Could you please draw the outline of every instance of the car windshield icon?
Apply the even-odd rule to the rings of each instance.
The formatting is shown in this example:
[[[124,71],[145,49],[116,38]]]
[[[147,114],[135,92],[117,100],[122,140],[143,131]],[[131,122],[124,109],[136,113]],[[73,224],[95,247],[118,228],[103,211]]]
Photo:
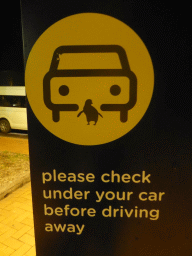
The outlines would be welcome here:
[[[91,87],[101,80],[105,81],[99,85],[107,84],[107,80],[113,77],[113,84],[110,79],[109,91],[110,97],[113,97],[111,101],[103,99],[103,101],[99,106],[101,111],[116,111],[120,112],[120,122],[127,122],[128,118],[128,111],[133,108],[137,100],[137,79],[135,74],[131,71],[126,53],[123,47],[116,45],[77,45],[73,46],[59,46],[54,52],[49,72],[44,76],[43,85],[44,104],[52,111],[52,118],[54,122],[58,122],[60,119],[60,111],[78,111],[80,106],[73,99],[69,97],[71,92],[69,79],[75,79],[76,83],[79,85],[87,83],[88,77],[92,81]],[[88,60],[88,53],[95,57],[99,54],[102,65],[94,65],[94,60]],[[70,61],[70,54],[76,54],[79,58],[80,61]],[[113,61],[110,56],[115,53],[117,57],[115,61],[117,65],[113,69]],[[121,102],[115,100],[122,94],[125,99]],[[81,67],[81,60],[85,64],[87,63],[86,69]],[[54,85],[55,80],[59,81]],[[105,58],[101,57],[105,54]],[[106,63],[103,62],[107,59]]]

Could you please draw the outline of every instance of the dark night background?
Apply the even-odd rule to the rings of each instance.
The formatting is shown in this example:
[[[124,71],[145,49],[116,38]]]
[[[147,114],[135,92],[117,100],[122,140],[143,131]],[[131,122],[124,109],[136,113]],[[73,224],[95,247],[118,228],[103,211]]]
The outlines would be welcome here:
[[[24,69],[23,52],[22,35],[21,16],[20,5],[20,1],[18,0],[10,2],[11,1],[3,1],[1,4],[0,26],[1,32],[0,60],[0,86],[8,84],[11,77],[14,85],[24,85]]]
[[[69,0],[30,1],[23,0],[23,11],[25,38],[25,57],[27,57],[33,45],[42,32],[55,22],[69,15],[82,12],[96,12],[110,15],[126,23],[139,35],[146,45],[149,51],[153,62],[155,74],[155,81],[154,92],[151,103],[144,117],[134,129],[120,139],[110,143],[93,147],[87,147],[70,144],[57,138],[46,130],[38,121],[29,106],[29,135],[33,198],[38,256],[58,255],[95,256],[157,256],[191,256],[192,246],[192,214],[191,199],[192,195],[191,150],[191,32],[190,24],[191,16],[191,5],[184,2],[163,1],[115,0],[96,1],[92,0],[88,2]],[[56,234],[45,234],[44,229],[43,200],[42,195],[41,172],[50,170],[55,168],[59,171],[73,172],[77,171],[93,172],[97,176],[105,172],[110,172],[113,168],[118,172],[138,173],[145,169],[153,176],[153,181],[150,187],[139,188],[133,185],[117,187],[112,185],[105,186],[99,181],[95,183],[92,189],[99,190],[134,190],[165,191],[166,196],[164,201],[152,206],[161,210],[161,219],[155,223],[137,219],[126,220],[95,218],[92,224],[92,220],[76,219],[79,223],[86,221],[91,223],[82,237],[78,237]],[[19,2],[14,7],[7,3],[3,3],[7,17],[1,14],[1,33],[3,41],[1,48],[1,71],[6,70],[23,71],[23,63],[20,9]],[[139,203],[138,207],[152,207],[150,202],[146,204]],[[134,201],[129,206],[127,201],[124,205],[130,208],[138,203]],[[56,184],[58,189],[63,189],[63,185]],[[85,205],[90,207],[90,202],[81,202]]]

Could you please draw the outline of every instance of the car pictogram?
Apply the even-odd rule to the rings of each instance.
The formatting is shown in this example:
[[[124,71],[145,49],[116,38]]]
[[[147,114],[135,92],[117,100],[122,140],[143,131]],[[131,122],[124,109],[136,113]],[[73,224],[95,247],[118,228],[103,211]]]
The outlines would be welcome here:
[[[60,119],[60,111],[79,111],[79,105],[74,102],[69,102],[66,100],[70,92],[70,87],[67,83],[69,78],[77,78],[82,84],[82,79],[93,78],[105,78],[105,80],[111,77],[115,78],[115,84],[111,84],[110,88],[108,93],[116,99],[118,95],[123,94],[121,86],[124,86],[128,92],[126,96],[126,102],[109,102],[111,101],[101,103],[99,108],[103,111],[116,111],[120,112],[120,122],[127,122],[128,118],[128,111],[134,107],[136,103],[137,99],[137,80],[136,76],[133,71],[131,71],[126,52],[122,46],[116,45],[70,45],[66,46],[61,46],[57,48],[54,52],[51,64],[49,70],[44,77],[43,82],[43,88],[44,102],[47,107],[52,111],[52,118],[54,122],[58,122]],[[61,69],[59,68],[60,56],[63,56],[63,60],[69,53],[73,54],[77,54],[81,55],[82,60],[84,58],[84,54],[90,53],[93,54],[105,53],[106,54],[113,53],[117,53],[122,68],[86,68],[86,69],[79,67],[80,68]],[[53,83],[54,79],[62,79],[63,79],[62,83],[54,87]],[[125,79],[129,80],[127,84],[123,83]],[[57,99],[56,97],[64,99],[62,101]]]

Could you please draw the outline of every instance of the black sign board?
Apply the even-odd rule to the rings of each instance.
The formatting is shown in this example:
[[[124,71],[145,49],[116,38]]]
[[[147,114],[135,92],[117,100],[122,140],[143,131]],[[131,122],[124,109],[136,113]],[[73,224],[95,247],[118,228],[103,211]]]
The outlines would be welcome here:
[[[88,256],[169,255],[181,255],[190,256],[192,249],[192,225],[191,221],[192,209],[190,201],[192,195],[191,184],[192,179],[191,164],[191,114],[189,90],[190,86],[189,64],[190,66],[189,27],[184,9],[180,6],[169,7],[168,3],[145,1],[63,1],[55,0],[43,1],[21,1],[25,67],[25,83],[28,101],[29,148],[36,247],[37,256],[67,255]]]

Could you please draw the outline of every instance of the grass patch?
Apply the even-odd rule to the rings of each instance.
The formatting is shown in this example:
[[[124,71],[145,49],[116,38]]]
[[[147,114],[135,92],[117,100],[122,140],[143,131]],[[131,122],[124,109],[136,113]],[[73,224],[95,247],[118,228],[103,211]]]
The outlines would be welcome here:
[[[27,155],[3,151],[4,152],[0,152],[0,184],[2,180],[9,177],[9,176],[11,177],[14,175],[20,175],[20,173],[22,173],[26,171],[29,171],[29,156]]]

